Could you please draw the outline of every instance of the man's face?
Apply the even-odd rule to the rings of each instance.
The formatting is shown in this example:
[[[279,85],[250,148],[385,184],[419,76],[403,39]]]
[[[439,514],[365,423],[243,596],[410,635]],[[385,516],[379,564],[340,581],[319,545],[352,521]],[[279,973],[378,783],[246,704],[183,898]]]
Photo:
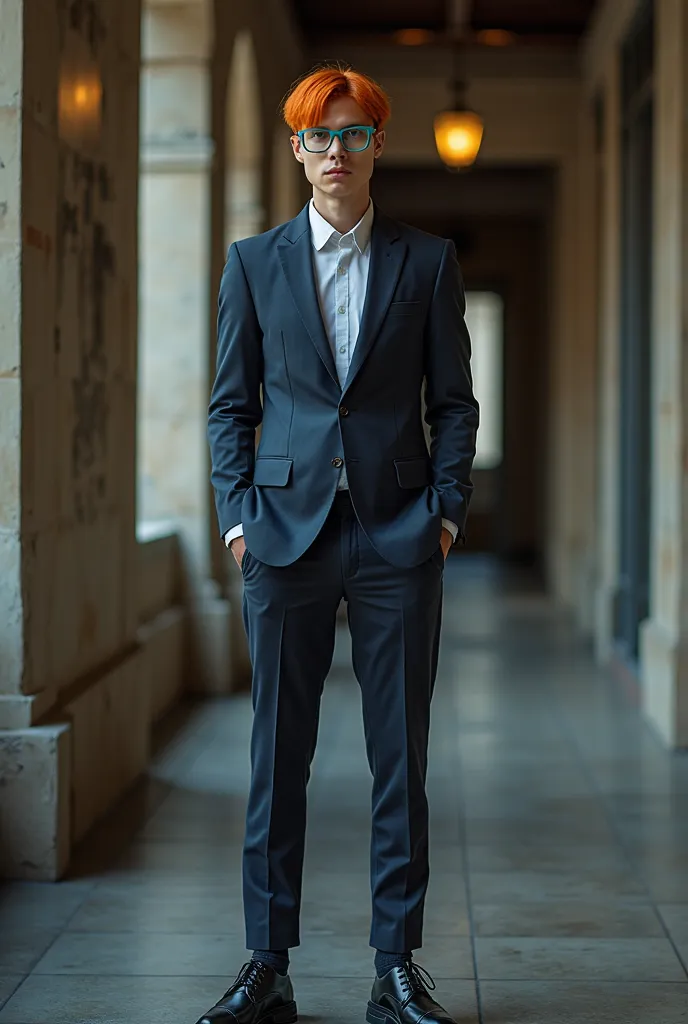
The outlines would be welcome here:
[[[375,159],[381,154],[384,143],[384,132],[380,131],[374,134],[367,149],[359,152],[346,151],[339,138],[334,137],[329,149],[322,153],[309,153],[301,146],[299,136],[292,136],[292,146],[296,159],[303,164],[308,181],[318,190],[333,198],[344,198],[359,193],[372,176]],[[373,125],[372,120],[351,97],[338,97],[327,103],[320,124],[306,127],[313,128],[327,128],[335,130],[356,126]]]

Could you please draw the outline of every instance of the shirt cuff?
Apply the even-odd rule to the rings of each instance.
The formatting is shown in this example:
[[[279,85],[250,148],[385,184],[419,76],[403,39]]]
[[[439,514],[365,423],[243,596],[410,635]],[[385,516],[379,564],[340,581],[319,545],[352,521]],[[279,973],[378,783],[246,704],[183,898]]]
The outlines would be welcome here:
[[[451,534],[453,543],[455,542],[458,534],[458,526],[451,521],[443,518],[442,521],[442,526],[446,528]]]
[[[224,540],[227,547],[229,547],[232,541],[233,540],[238,537],[243,536],[243,524],[240,523],[236,526],[228,531],[224,536]]]

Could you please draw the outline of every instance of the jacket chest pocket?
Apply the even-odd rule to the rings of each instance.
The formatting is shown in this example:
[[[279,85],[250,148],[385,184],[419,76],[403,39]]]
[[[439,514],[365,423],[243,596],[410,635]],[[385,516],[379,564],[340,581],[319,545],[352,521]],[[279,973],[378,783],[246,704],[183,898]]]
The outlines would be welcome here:
[[[388,316],[414,316],[420,312],[422,305],[421,301],[393,301],[388,308]]]

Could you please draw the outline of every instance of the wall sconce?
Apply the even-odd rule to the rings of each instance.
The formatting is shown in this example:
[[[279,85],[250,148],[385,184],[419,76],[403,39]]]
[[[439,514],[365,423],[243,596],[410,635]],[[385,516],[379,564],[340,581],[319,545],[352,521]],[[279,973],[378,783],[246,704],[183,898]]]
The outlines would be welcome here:
[[[100,136],[102,115],[102,83],[98,68],[92,63],[64,61],[60,70],[58,107],[59,111],[59,128],[61,138],[73,145],[87,145],[96,143]]]
[[[439,156],[449,169],[456,170],[473,165],[481,145],[485,123],[476,112],[467,107],[465,100],[465,85],[458,73],[458,57],[459,45],[455,42],[453,52],[454,58],[453,103],[452,107],[439,113],[435,116],[433,125],[436,145]]]

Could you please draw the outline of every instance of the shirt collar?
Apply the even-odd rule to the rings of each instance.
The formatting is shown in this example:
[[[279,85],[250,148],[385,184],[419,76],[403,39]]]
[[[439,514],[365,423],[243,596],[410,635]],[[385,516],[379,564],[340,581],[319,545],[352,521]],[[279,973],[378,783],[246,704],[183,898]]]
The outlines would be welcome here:
[[[317,210],[311,198],[309,205],[309,215],[312,243],[315,249],[319,252],[332,238],[336,244],[344,236],[327,221],[323,217]],[[353,235],[354,241],[360,253],[364,252],[370,240],[374,215],[374,209],[372,200],[370,200],[367,210],[357,224],[347,234]]]

